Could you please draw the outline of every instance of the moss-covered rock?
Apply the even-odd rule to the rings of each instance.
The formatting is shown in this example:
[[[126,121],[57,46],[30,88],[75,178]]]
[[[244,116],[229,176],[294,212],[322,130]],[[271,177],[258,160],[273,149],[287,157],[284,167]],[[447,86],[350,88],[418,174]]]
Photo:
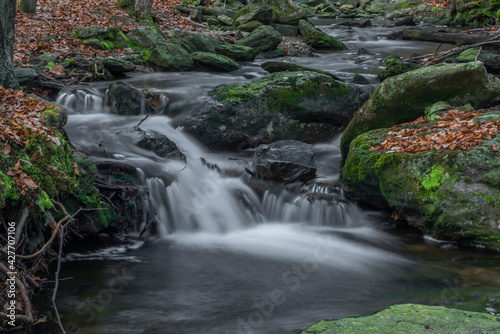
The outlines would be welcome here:
[[[326,140],[333,137],[335,128],[349,121],[353,113],[363,101],[363,95],[356,86],[334,80],[331,76],[309,71],[273,73],[256,82],[245,85],[240,84],[219,86],[212,93],[215,102],[197,110],[188,118],[181,121],[178,125],[184,125],[187,130],[209,146],[230,149],[237,149],[239,145],[245,144],[256,145],[282,139],[295,139],[309,143]]]
[[[229,72],[241,68],[239,64],[233,60],[223,55],[207,52],[196,52],[192,55],[195,65],[201,66],[201,67],[216,71]]]
[[[188,31],[173,30],[171,34],[173,39],[190,53],[199,51],[210,52],[215,52],[215,48],[222,45],[226,44],[223,40],[202,34],[187,32]]]
[[[477,55],[477,60],[482,62],[489,73],[496,74],[500,74],[500,54],[496,54],[489,50],[482,50],[479,53],[479,49],[471,48],[464,51],[458,55],[455,59],[458,62],[471,62],[475,61]]]
[[[234,60],[239,61],[253,61],[257,52],[254,48],[238,45],[230,44],[226,44],[224,45],[220,45],[215,48],[215,52],[222,55],[226,56]]]
[[[394,76],[414,70],[415,70],[421,67],[416,64],[400,60],[393,57],[389,57],[385,62],[386,68],[380,73],[378,75],[379,80],[382,81],[390,77]]]
[[[243,25],[252,21],[256,21],[260,22],[265,25],[270,24],[273,20],[274,16],[273,15],[273,10],[268,5],[264,4],[251,3],[238,11],[233,19],[233,26],[237,27]]]
[[[251,3],[257,4],[261,3],[267,5],[271,8],[278,23],[282,24],[293,25],[297,25],[300,20],[306,18],[306,14],[302,11],[296,3],[290,0],[255,0]]]
[[[476,108],[480,108],[490,103],[496,103],[499,97],[497,92],[500,88],[500,80],[488,74],[480,61],[462,64],[441,64],[423,68],[385,79],[366,103],[361,107],[347,127],[341,139],[341,145],[342,157],[346,157],[352,140],[358,135],[373,129],[384,128],[401,123],[414,120],[424,114],[425,107],[440,101],[446,102],[452,105],[463,105],[469,103]]]
[[[120,75],[124,73],[133,71],[134,70],[136,66],[132,63],[124,59],[120,58],[117,58],[107,57],[102,59],[103,64],[105,68],[109,70],[113,75]]]
[[[341,176],[341,181],[347,190],[354,198],[372,203],[386,203],[400,213],[412,225],[435,238],[456,241],[464,244],[481,245],[486,247],[500,249],[500,183],[496,176],[500,171],[500,156],[491,148],[500,145],[500,136],[486,141],[470,150],[437,151],[433,150],[416,153],[396,153],[376,151],[369,148],[379,146],[386,136],[386,129],[379,129],[364,133],[352,141]],[[475,118],[479,122],[488,122],[492,120],[500,120],[500,111],[491,111]]]
[[[331,77],[336,80],[341,81],[337,76],[329,72],[311,68],[287,62],[276,62],[270,61],[261,64],[261,67],[265,70],[270,73],[280,72],[284,72],[307,71],[311,71],[323,74]]]
[[[108,98],[111,104],[111,112],[122,115],[137,115],[141,113],[143,108],[144,95],[142,91],[134,87],[127,83],[121,82],[115,82],[110,85],[108,91]]]
[[[135,29],[130,31],[126,36],[134,43],[141,46],[152,49],[158,46],[164,45],[166,42],[165,36],[160,32],[152,27],[146,26],[140,26]]]
[[[313,325],[300,333],[303,334],[332,334],[337,333],[354,334],[377,333],[420,333],[425,334],[434,332],[437,333],[494,333],[500,331],[500,323],[497,317],[489,314],[465,311],[447,308],[442,306],[430,306],[414,304],[402,304],[392,306],[386,309],[367,316],[346,318],[335,320],[327,320],[321,321]]]
[[[276,49],[281,42],[282,41],[282,37],[277,30],[270,26],[266,25],[258,28],[251,33],[247,36],[237,41],[237,45],[251,47],[260,52],[265,51],[270,51]]]
[[[330,36],[323,32],[319,31],[311,31],[306,34],[303,39],[303,42],[311,46],[312,48],[317,49],[339,50],[343,50],[348,49],[341,41]]]
[[[300,20],[298,25],[300,33],[303,36],[307,35],[309,32],[318,31],[318,29],[311,23],[305,20]]]
[[[146,60],[151,63],[160,67],[165,70],[183,70],[192,69],[194,62],[190,55],[186,50],[179,46],[175,44],[166,44],[162,45],[158,45],[154,48],[150,50],[150,54]]]
[[[248,22],[238,26],[237,29],[246,32],[251,32],[263,25],[261,22],[257,21],[251,21],[249,22]]]

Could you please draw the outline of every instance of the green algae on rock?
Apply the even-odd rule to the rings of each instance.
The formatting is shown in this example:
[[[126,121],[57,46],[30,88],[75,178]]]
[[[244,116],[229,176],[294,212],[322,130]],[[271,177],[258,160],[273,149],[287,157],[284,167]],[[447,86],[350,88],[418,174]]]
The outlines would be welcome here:
[[[355,334],[378,333],[420,333],[424,334],[431,333],[495,333],[500,332],[500,323],[497,317],[484,313],[472,312],[448,308],[441,306],[430,306],[414,304],[402,304],[391,306],[386,309],[367,316],[346,318],[335,320],[324,320],[312,325],[300,333],[303,334],[332,334],[336,333]]]

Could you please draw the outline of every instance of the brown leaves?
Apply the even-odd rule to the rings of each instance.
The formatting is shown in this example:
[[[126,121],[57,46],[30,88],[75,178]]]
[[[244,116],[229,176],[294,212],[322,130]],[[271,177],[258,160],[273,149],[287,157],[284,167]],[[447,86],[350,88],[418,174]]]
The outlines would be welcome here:
[[[487,123],[478,123],[472,118],[481,115],[483,112],[475,111],[471,111],[467,112],[455,109],[451,109],[444,114],[437,124],[416,128],[401,128],[408,126],[425,124],[430,122],[421,117],[415,121],[399,125],[388,130],[388,134],[380,146],[369,148],[373,150],[385,151],[403,153],[413,153],[431,150],[451,150],[460,149],[469,150],[478,145],[481,145],[483,141],[492,139],[496,134],[500,132],[500,121],[491,121]],[[491,149],[495,152],[499,150],[495,145],[491,145]]]
[[[6,155],[8,155],[11,151],[12,150],[11,147],[8,143],[5,143],[2,148],[2,153]]]
[[[59,75],[64,75],[65,69],[65,67],[61,65],[57,65],[55,66],[47,73],[58,76]]]

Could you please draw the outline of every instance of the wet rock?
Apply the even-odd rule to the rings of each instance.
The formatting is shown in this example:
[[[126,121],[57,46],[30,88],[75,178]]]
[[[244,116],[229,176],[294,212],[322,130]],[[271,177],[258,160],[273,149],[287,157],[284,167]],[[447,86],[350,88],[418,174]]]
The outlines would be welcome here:
[[[316,173],[314,146],[299,141],[291,140],[283,140],[264,145],[261,145],[256,149],[252,165],[257,175],[265,179],[292,182],[297,180],[301,180],[305,181],[314,177]]]
[[[364,28],[371,27],[372,25],[370,20],[366,20],[362,21],[349,21],[338,24],[342,26],[353,27]]]
[[[357,55],[374,55],[373,53],[369,51],[364,48],[360,48],[359,50],[358,48]]]
[[[111,104],[111,112],[122,115],[137,115],[141,113],[143,108],[142,107],[144,98],[144,94],[141,90],[134,87],[129,84],[121,82],[115,82],[109,86],[108,93],[108,98]]]
[[[281,24],[292,25],[298,25],[299,21],[306,18],[306,14],[301,10],[295,2],[288,0],[253,0],[252,4],[264,4],[270,7],[272,11],[276,17],[277,22]]]
[[[151,130],[142,128],[138,126],[135,126],[119,132],[118,135],[126,137],[139,147],[152,152],[161,157],[169,159],[186,161],[186,157],[179,149],[175,143],[166,136],[158,132]]]
[[[150,89],[146,89],[142,91],[145,95],[146,107],[146,112],[149,114],[159,114],[164,112],[166,108],[170,101],[170,99],[167,94],[163,92]]]
[[[33,69],[29,68],[23,68],[21,69],[15,69],[14,72],[16,78],[18,82],[21,86],[30,85],[34,85],[38,83],[40,77],[38,72]]]
[[[238,26],[237,29],[246,32],[251,32],[263,25],[261,22],[257,21],[251,21],[244,24]]]
[[[131,41],[151,49],[156,47],[164,45],[166,41],[165,37],[157,30],[151,27],[145,26],[140,26],[135,29],[129,32],[127,36]]]
[[[256,21],[260,22],[265,25],[267,25],[271,23],[273,19],[273,10],[268,6],[264,4],[251,3],[251,4],[244,7],[235,14],[233,21],[233,25],[236,27],[248,23],[252,21]]]
[[[184,70],[191,69],[194,64],[193,60],[190,55],[186,50],[179,46],[175,44],[170,44],[166,44],[157,46],[151,50],[151,56],[147,61],[162,68],[166,70]]]
[[[367,78],[362,75],[358,74],[355,74],[353,77],[353,82],[356,84],[361,84],[363,85],[370,84],[370,82]]]
[[[276,24],[275,24],[270,25],[275,28],[282,36],[297,36],[299,33],[299,29],[297,25]]]
[[[402,19],[396,22],[395,22],[394,26],[416,26],[417,24],[414,19],[413,17],[406,17]]]
[[[277,30],[270,26],[265,25],[258,28],[251,33],[247,36],[237,41],[237,45],[251,47],[258,51],[270,51],[276,49],[281,42],[282,41],[282,37]]]
[[[310,45],[313,49],[344,50],[348,48],[339,40],[334,38],[323,32],[319,31],[313,31],[308,33],[303,37],[303,42]]]
[[[440,101],[446,102],[452,105],[463,105],[469,103],[476,108],[500,102],[498,94],[500,87],[500,79],[488,74],[482,62],[473,62],[462,64],[441,64],[423,68],[385,79],[371,97],[360,109],[349,124],[342,137],[341,144],[342,156],[346,157],[352,140],[360,134],[373,129],[389,127],[396,124],[412,121],[423,115],[426,107]]]
[[[124,73],[133,71],[135,69],[135,65],[130,62],[120,58],[114,58],[108,57],[102,59],[103,64],[105,68],[109,70],[113,75],[120,75]]]
[[[215,47],[226,44],[225,42],[217,38],[211,37],[206,35],[184,31],[177,30],[173,30],[171,34],[173,39],[180,45],[186,49],[190,53],[199,51],[210,52],[215,52]]]
[[[382,81],[388,78],[411,71],[421,68],[420,66],[414,63],[408,62],[403,61],[393,57],[389,57],[384,61],[386,68],[382,72],[378,74],[379,81]]]
[[[287,53],[282,49],[275,49],[275,50],[260,52],[256,54],[255,58],[260,59],[269,59],[283,57],[287,56]]]
[[[207,52],[195,52],[192,56],[194,60],[195,64],[208,69],[216,71],[229,72],[241,68],[241,66],[233,60],[223,55]]]
[[[320,31],[314,25],[309,22],[305,20],[300,20],[299,23],[298,28],[299,26],[300,33],[302,36],[306,36],[309,32]]]
[[[463,63],[464,62],[470,62],[475,61],[477,55],[477,60],[482,62],[489,73],[496,74],[500,74],[500,54],[493,53],[493,51],[489,50],[482,50],[479,53],[477,48],[470,48],[460,53],[455,59],[455,61]]]
[[[215,48],[215,52],[222,55],[226,56],[234,60],[239,61],[253,61],[257,52],[254,48],[239,45],[231,44],[226,44],[224,45],[220,45]]]

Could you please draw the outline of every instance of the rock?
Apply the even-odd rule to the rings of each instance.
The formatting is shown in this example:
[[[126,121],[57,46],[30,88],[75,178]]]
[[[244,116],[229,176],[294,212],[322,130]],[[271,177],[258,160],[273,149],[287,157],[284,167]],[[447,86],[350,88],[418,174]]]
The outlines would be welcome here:
[[[34,94],[29,94],[29,96],[39,102],[41,102],[48,106],[54,106],[50,109],[47,109],[42,112],[44,119],[44,126],[54,127],[60,130],[63,130],[63,126],[66,125],[68,117],[67,110],[61,106],[54,103]]]
[[[358,135],[373,129],[389,127],[393,125],[414,120],[424,114],[424,108],[439,101],[443,101],[455,105],[460,105],[471,103],[473,107],[480,108],[490,103],[499,103],[498,91],[500,87],[500,80],[488,74],[480,61],[462,64],[441,64],[423,68],[385,79],[376,90],[371,98],[361,107],[347,127],[341,139],[341,145],[342,157],[346,157],[352,140]]]
[[[301,332],[301,334],[320,334],[343,333],[355,334],[374,333],[407,333],[422,334],[430,332],[453,333],[492,333],[500,331],[500,325],[497,317],[486,313],[482,313],[459,310],[441,306],[430,306],[414,304],[403,304],[401,305],[395,305],[376,313],[360,317],[355,317],[333,320],[320,321]]]
[[[19,85],[23,86],[28,85],[33,85],[38,83],[39,81],[39,73],[33,69],[29,68],[23,68],[19,69],[14,69],[14,73]]]
[[[406,17],[402,19],[395,22],[394,26],[415,26],[417,25],[413,17]]]
[[[137,115],[141,114],[142,110],[142,104],[144,99],[144,95],[142,91],[134,87],[129,84],[121,82],[115,82],[109,86],[107,96],[111,104],[111,109],[112,113],[123,115]]]
[[[223,55],[207,52],[195,52],[192,56],[194,61],[196,65],[199,65],[206,68],[217,71],[228,72],[241,68],[241,66],[233,60]]]
[[[235,17],[236,13],[233,9],[225,7],[211,7],[200,6],[196,7],[196,9],[201,11],[203,15],[217,17],[221,15],[225,15],[231,18]]]
[[[179,149],[175,143],[166,136],[158,132],[151,130],[142,128],[138,126],[135,126],[119,132],[118,135],[128,137],[133,143],[139,147],[152,152],[161,157],[176,160],[181,160],[186,161],[186,157]]]
[[[306,18],[306,14],[299,8],[297,4],[290,0],[253,0],[252,4],[264,4],[270,7],[274,13],[276,17],[278,23],[282,24],[291,25],[298,25],[299,21]]]
[[[215,48],[215,52],[222,55],[226,56],[234,60],[239,61],[253,61],[257,52],[254,48],[243,46],[231,44],[226,44],[224,45],[220,45]]]
[[[300,20],[299,23],[298,28],[299,26],[300,33],[302,36],[306,36],[309,32],[319,31],[318,29],[314,27],[314,25],[309,22],[305,20]]]
[[[348,49],[341,41],[330,36],[320,31],[313,31],[308,33],[303,37],[303,42],[311,46],[312,48],[317,49],[342,50]]]
[[[192,68],[194,64],[193,60],[187,51],[181,47],[175,44],[171,44],[167,43],[167,44],[157,46],[151,50],[151,55],[147,62],[157,65],[167,70],[186,70]]]
[[[464,51],[458,55],[455,59],[455,61],[460,62],[470,62],[475,61],[476,56],[478,55],[477,60],[482,62],[489,73],[496,74],[500,74],[500,54],[496,54],[489,50],[483,50],[479,53],[477,48],[471,48]]]
[[[79,30],[77,34],[79,39],[86,39],[94,37],[98,37],[98,38],[103,36],[106,34],[106,30],[103,28],[99,26],[88,26]]]
[[[167,94],[161,91],[150,89],[142,89],[145,96],[146,104],[146,112],[149,114],[159,114],[164,112],[166,108],[170,101],[170,99]]]
[[[130,62],[120,58],[116,58],[106,57],[108,58],[103,58],[102,60],[104,67],[108,69],[113,75],[119,75],[124,73],[133,71],[135,69],[135,65]]]
[[[265,179],[292,182],[298,180],[306,181],[314,177],[316,173],[315,157],[314,146],[293,140],[282,140],[270,144],[262,145],[256,148],[252,166],[257,175]]]
[[[251,32],[263,25],[261,22],[257,21],[251,21],[244,24],[238,26],[237,29],[246,32]]]
[[[204,20],[203,15],[199,10],[194,10],[190,15],[191,19],[195,22],[199,23],[203,23]]]
[[[265,25],[258,28],[251,33],[247,36],[237,41],[237,45],[251,47],[258,51],[268,51],[276,49],[279,44],[281,43],[282,37],[275,29],[270,26]]]
[[[283,36],[297,36],[299,33],[299,29],[297,25],[276,24],[275,24],[271,25],[273,27]]]
[[[233,22],[233,21],[229,16],[225,15],[219,15],[218,17],[217,15],[217,20],[221,22],[227,26],[232,26]]]
[[[211,94],[214,100],[212,103],[206,103],[202,108],[195,110],[185,119],[177,120],[176,126],[184,126],[187,132],[195,136],[207,146],[232,150],[244,145],[257,145],[285,139],[293,139],[311,143],[328,140],[332,138],[337,128],[347,123],[360,105],[369,97],[368,93],[364,94],[357,86],[334,80],[331,76],[309,71],[299,72],[279,72],[270,74],[258,81],[245,85],[238,84],[218,86]]]
[[[212,28],[213,27],[219,27],[223,25],[220,21],[215,18],[209,17],[207,20],[207,25]]]
[[[90,39],[83,40],[82,43],[84,45],[86,45],[91,47],[95,49],[102,49],[102,48],[101,44],[99,40],[95,38],[88,38]]]
[[[273,10],[268,6],[264,4],[251,3],[243,8],[237,12],[233,19],[233,26],[237,27],[252,21],[256,21],[260,22],[265,25],[267,25],[271,23],[273,19]]]
[[[338,77],[333,74],[329,72],[311,68],[291,63],[287,62],[266,62],[260,65],[264,70],[270,73],[281,72],[307,71],[311,71],[319,73],[330,76],[335,80],[342,81]]]
[[[140,26],[135,29],[129,32],[126,36],[133,42],[151,49],[160,46],[164,45],[166,41],[165,37],[157,30],[151,27],[147,26]]]
[[[361,85],[371,84],[371,83],[367,78],[362,75],[358,74],[354,74],[353,78],[353,82],[356,84],[363,84]]]
[[[350,27],[357,27],[362,28],[371,27],[372,25],[370,20],[365,20],[363,21],[349,21],[341,23],[338,24],[338,25]]]
[[[379,146],[387,134],[386,129],[377,129],[362,134],[353,141],[341,175],[341,181],[351,197],[374,204],[376,199],[382,199],[411,225],[419,229],[425,234],[441,240],[448,240],[467,245],[478,245],[494,249],[500,249],[500,227],[498,223],[500,216],[500,183],[498,177],[500,170],[500,155],[491,147],[500,147],[500,140],[498,136],[485,141],[469,150],[458,149],[445,151],[431,150],[418,153],[396,153],[373,151],[369,148]],[[493,110],[475,118],[476,122],[500,121],[500,111]],[[450,131],[449,127],[440,129]]]
[[[373,53],[363,48],[359,48],[361,49],[358,49],[357,54],[358,55],[374,55]]]
[[[215,47],[226,44],[223,40],[201,34],[188,32],[187,31],[173,30],[172,35],[173,39],[180,45],[186,49],[190,53],[199,51],[210,52],[215,52]]]
[[[43,53],[38,57],[44,59],[47,63],[54,62],[60,57],[60,54],[58,53]]]
[[[444,112],[453,108],[452,107],[451,105],[445,102],[440,101],[438,102],[437,102],[432,105],[425,108],[424,113],[425,119],[430,120],[437,119],[435,118],[440,118],[442,117],[438,114]]]
[[[257,59],[270,59],[275,58],[288,56],[284,49],[275,49],[275,50],[260,52],[254,57]]]
[[[341,6],[341,7],[345,5],[351,6],[350,9],[354,9],[356,7],[360,5],[360,1],[358,0],[340,0],[339,3]]]
[[[386,68],[380,73],[378,75],[379,80],[382,81],[388,78],[411,71],[421,68],[422,67],[414,63],[402,61],[398,59],[389,56],[385,63]]]

